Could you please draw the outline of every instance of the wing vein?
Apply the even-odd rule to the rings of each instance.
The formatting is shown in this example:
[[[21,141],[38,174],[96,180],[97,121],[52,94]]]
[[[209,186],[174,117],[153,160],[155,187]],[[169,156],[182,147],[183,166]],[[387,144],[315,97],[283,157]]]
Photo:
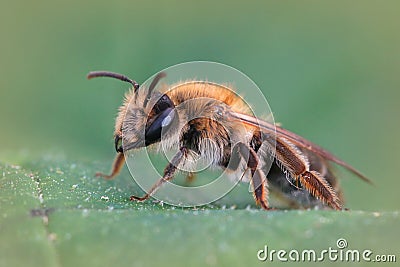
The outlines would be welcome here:
[[[231,112],[231,116],[236,119],[244,123],[261,129],[264,134],[281,136],[286,138],[290,141],[295,145],[308,150],[319,155],[324,158],[337,164],[345,168],[366,182],[372,184],[372,181],[359,171],[352,166],[326,150],[323,148],[315,144],[296,134],[285,129],[267,122],[248,115],[234,112]]]

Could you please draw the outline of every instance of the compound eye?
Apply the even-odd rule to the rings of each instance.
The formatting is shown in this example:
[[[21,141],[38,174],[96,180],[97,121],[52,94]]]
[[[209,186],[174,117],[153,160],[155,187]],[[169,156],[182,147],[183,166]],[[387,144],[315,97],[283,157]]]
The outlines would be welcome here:
[[[165,94],[157,101],[157,102],[154,106],[155,111],[156,109],[156,113],[162,112],[168,108],[173,108],[174,106],[174,105],[170,98]]]
[[[172,123],[175,117],[175,112],[174,108],[169,107],[164,110],[145,131],[145,144],[146,146],[152,144],[161,140],[162,130],[166,131]]]
[[[169,127],[173,120],[175,116],[175,113],[172,109],[167,116],[163,119],[161,123],[161,127],[164,128]]]

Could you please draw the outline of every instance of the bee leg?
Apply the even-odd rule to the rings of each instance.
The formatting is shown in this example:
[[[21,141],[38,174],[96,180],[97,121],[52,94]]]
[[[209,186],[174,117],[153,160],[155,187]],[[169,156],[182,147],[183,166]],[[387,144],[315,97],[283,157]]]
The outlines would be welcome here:
[[[318,199],[327,204],[332,208],[340,211],[342,208],[339,197],[323,176],[318,172],[314,170],[311,170],[307,159],[296,147],[284,138],[276,138],[275,149],[275,156],[276,160],[282,168],[283,170],[288,171],[295,180],[300,182],[309,193]]]
[[[332,188],[326,181],[318,172],[314,171],[307,171],[302,174],[298,177],[302,185],[303,184],[307,191],[308,191],[317,198],[328,204],[331,207],[337,210],[342,210],[342,207],[340,203],[339,199],[337,195]]]
[[[266,177],[264,173],[259,167],[259,158],[256,153],[252,148],[248,146],[243,143],[239,143],[240,150],[239,148],[240,153],[245,160],[247,160],[247,167],[250,168],[251,174],[251,184],[253,188],[253,194],[256,204],[260,205],[263,209],[267,210],[271,209],[268,206],[268,201],[267,197],[268,193]]]
[[[191,172],[188,172],[186,176],[185,181],[188,185],[189,184],[193,183],[196,178],[196,177],[195,173]]]
[[[118,153],[115,158],[112,166],[112,170],[110,174],[109,175],[99,172],[98,172],[94,175],[97,177],[102,177],[107,180],[110,180],[115,178],[120,172],[123,166],[124,162],[124,154],[122,153]]]
[[[254,193],[254,197],[256,201],[256,204],[259,204],[262,208],[266,210],[270,210],[272,208],[269,208],[268,203],[267,194],[268,196],[268,190],[266,184],[266,177],[261,169],[256,169],[253,175],[252,176],[251,183],[253,187]]]
[[[143,197],[138,197],[133,195],[129,197],[131,201],[143,201],[147,199],[153,195],[164,183],[173,179],[178,167],[181,162],[187,155],[187,149],[183,147],[184,148],[180,148],[179,152],[174,156],[170,163],[165,167],[163,177],[158,180]]]

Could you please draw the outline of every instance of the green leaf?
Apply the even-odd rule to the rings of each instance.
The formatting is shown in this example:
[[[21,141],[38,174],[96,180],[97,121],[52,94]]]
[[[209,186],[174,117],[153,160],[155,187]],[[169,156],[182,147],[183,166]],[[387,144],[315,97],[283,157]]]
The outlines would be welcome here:
[[[31,211],[41,206],[41,202],[44,200],[39,188],[39,177],[33,173],[23,169],[19,166],[0,165],[0,235],[1,239],[0,244],[0,266],[57,266],[56,255],[56,250],[52,243],[48,241],[48,229],[45,222],[39,218],[32,219]]]
[[[142,203],[132,202],[127,199],[132,193],[140,194],[140,190],[128,176],[126,172],[118,179],[107,181],[93,177],[93,173],[106,164],[75,163],[55,159],[22,164],[22,166],[0,165],[0,266],[177,266],[250,266],[259,263],[256,253],[267,245],[270,250],[313,249],[320,251],[330,247],[337,249],[336,242],[340,237],[347,240],[349,249],[370,249],[376,254],[396,254],[399,248],[396,235],[399,219],[399,212],[388,212],[384,213],[355,211],[321,211],[315,210],[287,211],[279,210],[266,212],[253,206],[245,208],[226,208],[226,204],[236,200],[245,201],[252,200],[246,196],[240,200],[239,194],[249,194],[244,190],[234,192],[218,205],[191,209],[177,208],[152,201]]]

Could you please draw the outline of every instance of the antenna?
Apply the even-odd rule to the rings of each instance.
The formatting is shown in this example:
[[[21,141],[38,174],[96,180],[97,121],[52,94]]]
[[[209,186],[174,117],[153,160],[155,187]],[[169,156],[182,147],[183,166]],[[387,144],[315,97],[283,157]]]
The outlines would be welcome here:
[[[135,81],[131,79],[124,75],[112,72],[106,71],[92,71],[87,74],[87,78],[90,79],[100,77],[108,77],[117,79],[132,84],[133,87],[135,92],[139,89],[140,85]]]
[[[149,87],[148,91],[147,96],[144,101],[143,105],[146,107],[149,100],[152,92],[156,86],[160,79],[161,79],[166,76],[166,73],[162,72],[159,72],[154,78]]]

